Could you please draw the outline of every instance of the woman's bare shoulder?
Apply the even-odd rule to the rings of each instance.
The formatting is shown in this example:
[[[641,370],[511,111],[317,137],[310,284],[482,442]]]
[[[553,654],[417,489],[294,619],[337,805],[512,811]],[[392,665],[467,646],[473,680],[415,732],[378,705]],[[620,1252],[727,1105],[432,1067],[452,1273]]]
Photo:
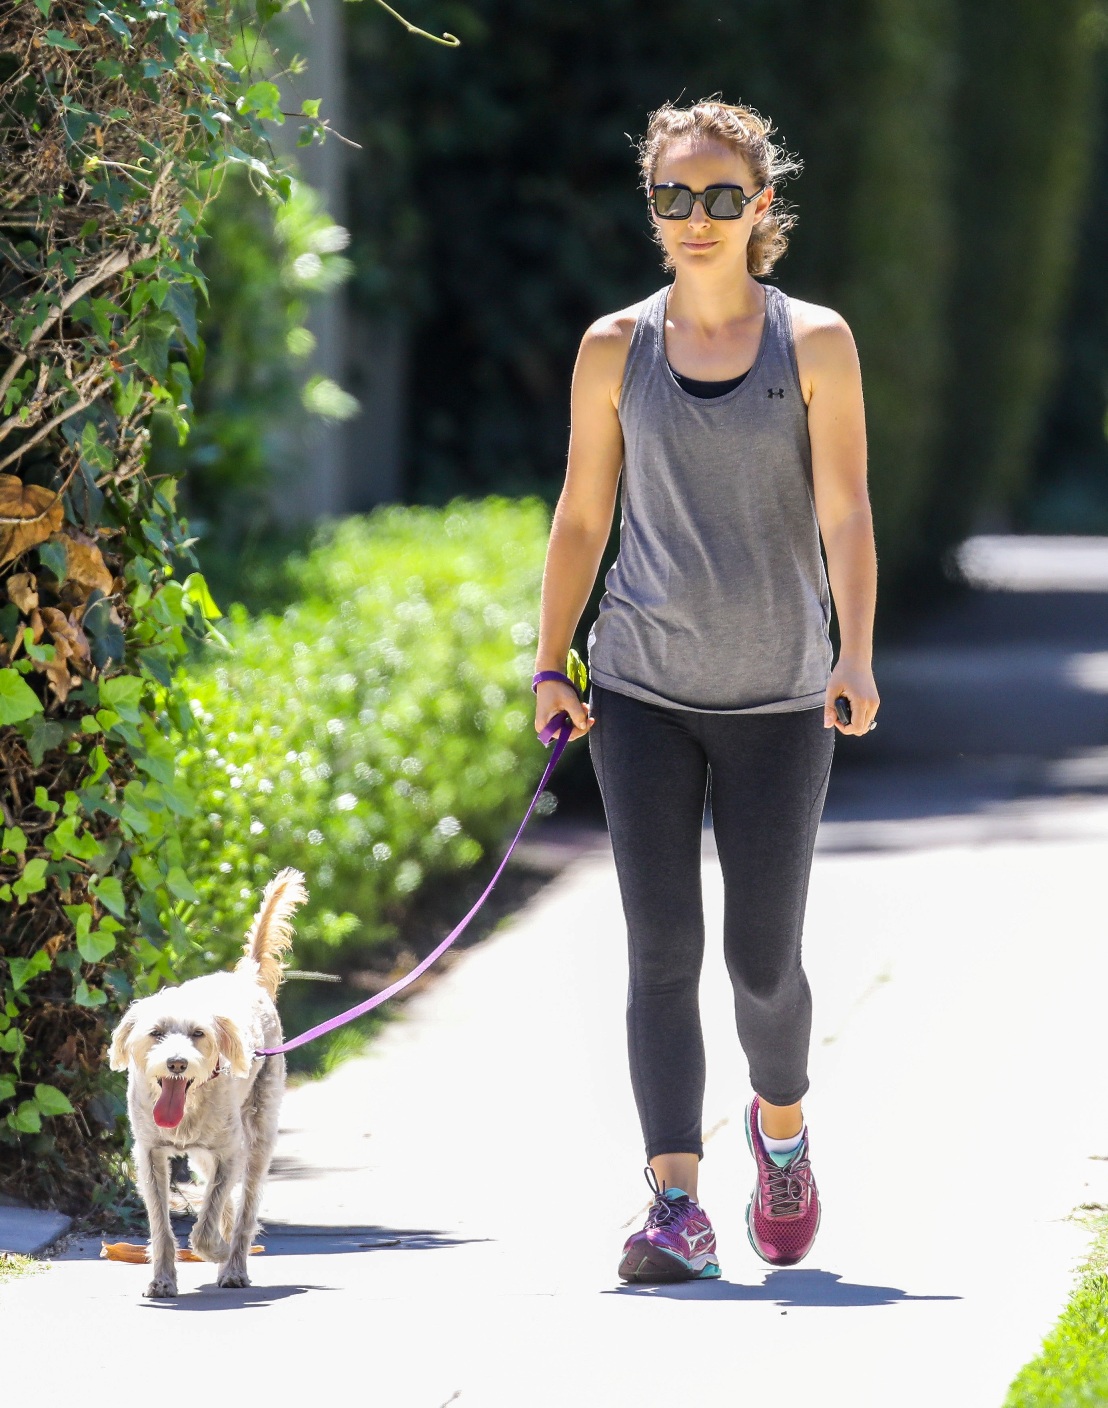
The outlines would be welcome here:
[[[808,406],[817,387],[822,386],[837,391],[848,383],[856,382],[858,375],[858,353],[852,332],[843,316],[831,308],[790,297],[789,301],[798,371],[805,401]]]
[[[819,347],[831,348],[853,343],[853,337],[846,321],[840,313],[828,307],[789,296],[788,300],[792,318],[794,338],[799,350],[801,342]]]
[[[619,310],[602,315],[587,328],[582,339],[582,346],[588,344],[610,354],[626,353],[638,318],[642,310],[644,300]]]
[[[633,332],[644,304],[640,302],[601,316],[587,328],[582,338],[578,362],[579,371],[590,380],[595,379],[606,387],[614,403],[618,400]]]

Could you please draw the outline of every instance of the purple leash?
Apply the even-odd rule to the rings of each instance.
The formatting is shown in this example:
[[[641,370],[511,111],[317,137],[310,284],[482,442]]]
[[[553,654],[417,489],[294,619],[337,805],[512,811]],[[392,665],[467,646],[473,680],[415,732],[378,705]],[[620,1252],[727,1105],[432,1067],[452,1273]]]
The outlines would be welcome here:
[[[542,778],[519,829],[500,865],[482,895],[455,929],[426,957],[411,971],[384,990],[358,1005],[312,1028],[281,1045],[256,1051],[257,1056],[264,1057],[286,1053],[310,1042],[369,1012],[401,991],[418,978],[452,945],[484,903],[499,878],[521,837],[538,799],[542,792],[568,741],[574,726],[569,714],[561,713],[554,716],[537,736],[546,747],[557,734],[557,741]],[[547,677],[566,678],[555,672],[544,672]]]

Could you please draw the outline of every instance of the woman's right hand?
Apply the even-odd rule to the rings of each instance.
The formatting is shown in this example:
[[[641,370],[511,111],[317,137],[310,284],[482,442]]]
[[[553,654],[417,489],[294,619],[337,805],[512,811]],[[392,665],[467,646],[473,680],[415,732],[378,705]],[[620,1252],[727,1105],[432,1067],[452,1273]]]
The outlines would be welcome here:
[[[550,719],[561,713],[568,713],[574,726],[568,742],[584,736],[595,723],[595,719],[589,716],[586,702],[580,699],[575,689],[558,679],[538,683],[536,694],[535,732],[539,735]]]

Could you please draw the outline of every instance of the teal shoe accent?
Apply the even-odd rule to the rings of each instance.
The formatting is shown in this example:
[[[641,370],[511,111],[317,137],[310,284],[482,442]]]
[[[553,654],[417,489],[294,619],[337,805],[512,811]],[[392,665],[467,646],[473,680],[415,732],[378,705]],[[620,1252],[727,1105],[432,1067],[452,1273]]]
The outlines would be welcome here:
[[[802,1137],[793,1149],[782,1152],[777,1152],[766,1149],[766,1151],[771,1160],[779,1167],[783,1168],[794,1158],[798,1151],[802,1149],[804,1142]]]

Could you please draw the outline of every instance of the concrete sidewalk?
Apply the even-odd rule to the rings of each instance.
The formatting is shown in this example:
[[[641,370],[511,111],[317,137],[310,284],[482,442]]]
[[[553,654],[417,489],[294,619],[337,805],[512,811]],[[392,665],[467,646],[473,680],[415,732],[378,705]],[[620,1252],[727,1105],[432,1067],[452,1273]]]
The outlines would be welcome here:
[[[65,1324],[65,1354],[50,1365],[50,1387],[94,1405],[118,1399],[117,1376],[161,1394],[198,1383],[280,1404],[333,1391],[384,1408],[636,1408],[792,1401],[818,1408],[995,1408],[1064,1305],[1087,1240],[1073,1209],[1108,1204],[1108,1109],[1104,1100],[1105,885],[1108,845],[1108,545],[976,540],[983,590],[878,664],[883,724],[869,741],[843,744],[819,838],[805,932],[805,961],[816,1000],[808,1116],[825,1218],[815,1249],[803,1267],[771,1272],[749,1249],[743,1220],[753,1174],[740,1127],[748,1090],[721,953],[722,881],[710,828],[705,831],[703,882],[708,944],[702,991],[708,1070],[701,1197],[718,1230],[722,1280],[678,1287],[624,1287],[615,1274],[621,1245],[649,1203],[624,1047],[625,927],[607,835],[536,824],[527,846],[563,848],[561,873],[493,936],[463,954],[378,1037],[368,1055],[288,1094],[264,1210],[268,1231],[248,1291],[217,1292],[211,1266],[182,1265],[176,1302],[143,1302],[146,1269],[97,1261],[98,1244],[73,1244],[46,1272],[0,1288],[3,1343],[40,1343],[44,1324]],[[29,1355],[28,1386],[43,1382]]]
[[[748,1094],[719,947],[723,888],[710,831],[705,831],[704,896],[710,942],[702,989],[709,1068],[701,1197],[718,1229],[723,1280],[678,1288],[625,1288],[614,1275],[621,1243],[648,1203],[624,1049],[624,928],[608,841],[603,834],[518,916],[412,1003],[365,1057],[287,1095],[277,1161],[265,1200],[267,1254],[253,1259],[250,1291],[216,1292],[211,1267],[183,1265],[177,1302],[142,1302],[145,1269],[95,1261],[96,1246],[74,1246],[45,1273],[0,1290],[0,1321],[11,1344],[66,1308],[67,1358],[51,1373],[58,1389],[83,1383],[89,1356],[109,1343],[125,1348],[129,1383],[165,1381],[167,1344],[181,1340],[189,1375],[284,1402],[327,1381],[389,1408],[459,1405],[724,1405],[792,1385],[814,1405],[993,1407],[1062,1307],[1085,1236],[1068,1215],[1078,1203],[1108,1201],[1108,1121],[1101,1097],[1104,986],[1103,877],[1108,856],[1108,803],[1079,798],[1052,804],[1044,840],[932,838],[925,847],[898,843],[898,822],[884,823],[888,847],[850,847],[850,822],[829,822],[813,876],[805,950],[817,1007],[808,1116],[825,1211],[819,1242],[803,1268],[771,1272],[749,1250],[742,1218],[752,1179],[740,1123]]]

